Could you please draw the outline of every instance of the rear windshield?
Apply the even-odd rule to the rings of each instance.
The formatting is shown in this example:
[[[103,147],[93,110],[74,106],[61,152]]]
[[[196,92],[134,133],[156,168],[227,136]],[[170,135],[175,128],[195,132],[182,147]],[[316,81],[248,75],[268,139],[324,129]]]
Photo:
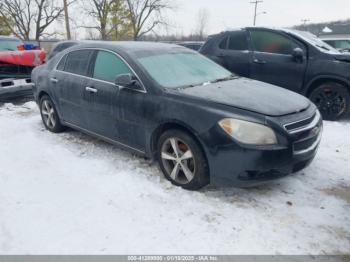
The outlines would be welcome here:
[[[175,53],[167,52],[169,53],[155,54],[136,58],[141,65],[153,79],[155,81],[161,86],[167,88],[175,88],[193,86],[204,84],[219,79],[228,77],[232,75],[229,71],[205,57],[197,53],[191,52]]]

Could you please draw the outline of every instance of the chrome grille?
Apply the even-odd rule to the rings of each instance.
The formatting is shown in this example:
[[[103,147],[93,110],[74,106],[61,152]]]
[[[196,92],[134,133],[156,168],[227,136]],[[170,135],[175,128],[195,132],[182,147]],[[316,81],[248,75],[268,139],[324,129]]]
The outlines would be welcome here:
[[[284,127],[290,134],[294,134],[299,133],[304,131],[309,130],[317,126],[321,119],[321,116],[319,112],[317,111],[312,117],[298,121],[286,124]]]
[[[296,122],[285,125],[285,129],[288,131],[297,130],[295,129],[301,128],[309,124],[313,121],[316,116],[316,113],[315,115],[310,118],[309,118]]]
[[[293,146],[293,150],[295,155],[303,154],[311,151],[315,149],[318,145],[321,139],[322,131],[322,127],[321,116],[318,110],[312,117],[295,122],[289,123],[284,126],[288,133],[292,134],[294,138]]]

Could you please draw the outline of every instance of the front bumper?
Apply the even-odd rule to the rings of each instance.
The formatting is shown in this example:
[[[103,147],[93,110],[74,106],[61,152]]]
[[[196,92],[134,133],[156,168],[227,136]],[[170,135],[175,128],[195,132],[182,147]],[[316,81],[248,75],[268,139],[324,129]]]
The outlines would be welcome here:
[[[11,100],[12,99],[19,98],[32,97],[33,95],[33,88],[34,84],[32,83],[30,79],[26,78],[27,79],[6,79],[0,80],[0,102],[7,102]]]
[[[276,146],[254,147],[241,145],[235,142],[223,144],[213,148],[207,149],[207,156],[209,164],[211,184],[222,186],[222,185],[229,186],[245,187],[254,186],[271,180],[278,179],[299,171],[310,165],[316,155],[322,136],[322,118],[319,116],[306,126],[306,127],[296,131],[286,132],[286,145],[280,146]],[[211,131],[217,134],[222,131],[218,129]]]

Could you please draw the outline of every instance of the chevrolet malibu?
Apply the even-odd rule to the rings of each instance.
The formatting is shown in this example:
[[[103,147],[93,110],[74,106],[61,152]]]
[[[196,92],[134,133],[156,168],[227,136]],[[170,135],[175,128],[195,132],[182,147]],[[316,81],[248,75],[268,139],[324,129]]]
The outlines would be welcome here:
[[[318,110],[307,98],[287,90],[268,84],[232,75],[229,71],[196,52],[180,46],[156,43],[130,42],[107,43],[102,41],[72,47],[58,54],[46,64],[35,69],[32,75],[35,86],[34,90],[35,98],[39,106],[43,123],[48,130],[55,133],[61,132],[67,127],[73,128],[122,147],[140,155],[157,160],[165,177],[175,185],[192,190],[196,190],[209,184],[230,185],[244,187],[279,178],[298,171],[309,165],[315,157],[322,133],[322,119]]]

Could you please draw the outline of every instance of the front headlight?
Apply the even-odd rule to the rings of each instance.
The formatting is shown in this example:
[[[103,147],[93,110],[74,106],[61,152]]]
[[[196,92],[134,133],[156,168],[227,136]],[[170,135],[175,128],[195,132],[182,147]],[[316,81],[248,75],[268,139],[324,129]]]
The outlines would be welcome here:
[[[259,124],[247,121],[235,119],[224,119],[219,122],[220,127],[229,135],[240,142],[245,144],[254,145],[273,145],[277,144],[277,138],[274,131],[270,128],[264,125]]]

